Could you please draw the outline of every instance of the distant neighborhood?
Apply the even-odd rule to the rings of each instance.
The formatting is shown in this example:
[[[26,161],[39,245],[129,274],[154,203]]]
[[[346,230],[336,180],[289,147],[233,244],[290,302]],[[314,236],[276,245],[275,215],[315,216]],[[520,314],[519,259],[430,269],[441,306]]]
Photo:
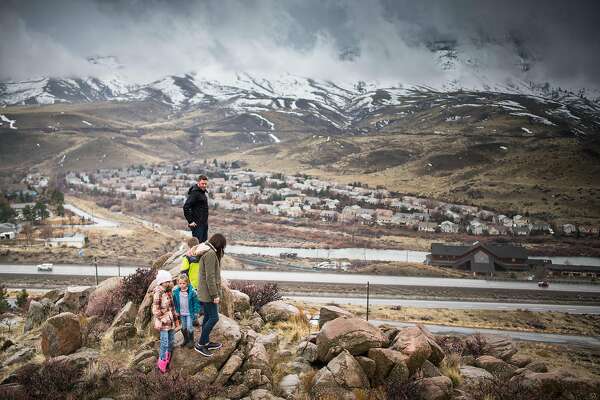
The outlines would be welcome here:
[[[94,173],[70,172],[64,177],[67,187],[78,192],[116,196],[130,199],[168,202],[174,206],[183,204],[190,186],[194,184],[200,172],[209,175],[209,191],[210,205],[215,208],[286,217],[290,219],[316,219],[329,223],[353,224],[403,227],[422,232],[465,233],[476,236],[486,235],[493,236],[565,235],[599,237],[599,226],[567,224],[556,226],[552,222],[536,220],[525,215],[505,215],[473,206],[450,203],[394,193],[380,187],[371,188],[358,182],[353,184],[342,184],[306,176],[288,176],[278,173],[262,173],[220,164],[215,159],[214,163],[207,163],[201,171],[182,170],[178,165],[140,166],[117,169],[100,169]],[[40,174],[29,174],[24,181],[30,187],[47,186],[48,178]]]

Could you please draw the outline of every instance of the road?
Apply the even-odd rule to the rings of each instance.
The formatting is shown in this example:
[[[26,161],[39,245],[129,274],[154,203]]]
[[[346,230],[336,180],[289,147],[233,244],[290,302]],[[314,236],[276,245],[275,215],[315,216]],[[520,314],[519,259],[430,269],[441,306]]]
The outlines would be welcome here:
[[[517,341],[526,341],[569,345],[596,350],[600,349],[600,338],[589,336],[565,335],[502,330],[478,328],[472,328],[449,326],[428,324],[424,324],[429,331],[435,334],[454,335],[452,334],[469,335],[477,333],[486,334],[506,335]],[[377,326],[384,324],[388,324],[400,328],[410,326],[414,326],[415,324],[401,322],[389,320],[369,320],[369,322]]]
[[[86,219],[90,219],[95,223],[90,226],[82,226],[85,227],[91,227],[98,228],[96,227],[109,228],[114,228],[119,226],[119,222],[112,221],[94,216],[82,210],[71,204],[64,204],[64,208],[72,212],[81,217],[85,217]]]
[[[557,304],[515,303],[482,302],[462,301],[417,300],[398,298],[386,298],[370,297],[369,301],[370,305],[399,306],[421,308],[438,308],[468,310],[499,310],[503,311],[520,309],[538,312],[558,312],[574,314],[600,314],[600,306],[563,305]],[[346,297],[324,296],[283,296],[287,299],[316,304],[323,304],[334,303],[342,305],[346,304],[366,306],[366,297]]]
[[[587,293],[600,293],[600,285],[584,284],[551,283],[551,288],[539,288],[535,282],[525,281],[492,281],[477,279],[411,277],[378,275],[369,275],[342,273],[305,272],[295,272],[231,270],[225,270],[221,272],[226,279],[258,281],[293,282],[338,283],[360,285],[364,285],[368,282],[372,285],[439,287],[518,290],[539,291],[551,291]],[[95,274],[95,266],[77,265],[62,265],[56,264],[52,272],[47,274],[57,275],[90,276]],[[39,274],[36,265],[0,264],[0,273],[9,274]],[[98,266],[98,276],[117,276],[117,266]],[[135,272],[136,267],[128,266],[121,266],[121,275],[127,275]]]

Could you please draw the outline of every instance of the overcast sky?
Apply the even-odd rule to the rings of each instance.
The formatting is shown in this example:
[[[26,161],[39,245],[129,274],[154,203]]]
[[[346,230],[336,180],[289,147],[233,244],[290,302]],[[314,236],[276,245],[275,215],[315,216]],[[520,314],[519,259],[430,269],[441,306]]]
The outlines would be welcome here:
[[[222,0],[207,1],[159,0],[0,0],[0,80],[21,79],[38,76],[73,76],[106,74],[108,69],[89,64],[88,56],[114,56],[123,67],[119,73],[128,79],[144,82],[170,74],[180,74],[194,71],[202,76],[213,77],[238,71],[267,76],[289,73],[308,77],[352,81],[360,79],[391,83],[424,83],[440,81],[448,78],[430,49],[432,43],[444,40],[456,43],[463,52],[462,59],[477,62],[486,74],[512,76],[519,70],[518,55],[523,55],[532,62],[526,78],[574,87],[600,87],[599,61],[600,55],[600,1],[458,1],[390,0],[324,1],[302,0],[244,1]]]

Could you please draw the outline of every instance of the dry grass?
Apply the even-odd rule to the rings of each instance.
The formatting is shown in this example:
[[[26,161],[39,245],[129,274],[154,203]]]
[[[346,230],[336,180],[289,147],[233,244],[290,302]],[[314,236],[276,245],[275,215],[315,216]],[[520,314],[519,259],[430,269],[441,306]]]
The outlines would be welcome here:
[[[284,346],[297,343],[302,338],[311,333],[311,325],[305,316],[303,307],[299,307],[300,315],[293,317],[286,321],[282,321],[274,323],[268,323],[263,326],[261,332],[268,332],[272,330],[278,330],[280,339],[280,343]]]
[[[454,387],[459,386],[462,381],[462,377],[460,371],[460,362],[461,358],[459,354],[453,353],[446,356],[442,361],[439,368],[441,373],[446,376],[450,378],[452,382]]]

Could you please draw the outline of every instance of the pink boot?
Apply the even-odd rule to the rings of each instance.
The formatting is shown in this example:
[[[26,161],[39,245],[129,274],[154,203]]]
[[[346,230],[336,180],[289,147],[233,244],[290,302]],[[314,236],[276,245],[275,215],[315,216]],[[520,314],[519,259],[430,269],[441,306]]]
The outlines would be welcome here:
[[[157,366],[160,372],[164,374],[165,373],[167,372],[167,363],[168,363],[166,359],[165,360],[161,359],[158,359],[157,362]]]
[[[167,369],[170,365],[171,359],[171,354],[173,353],[169,352],[166,352],[165,357],[166,363],[166,367]]]

